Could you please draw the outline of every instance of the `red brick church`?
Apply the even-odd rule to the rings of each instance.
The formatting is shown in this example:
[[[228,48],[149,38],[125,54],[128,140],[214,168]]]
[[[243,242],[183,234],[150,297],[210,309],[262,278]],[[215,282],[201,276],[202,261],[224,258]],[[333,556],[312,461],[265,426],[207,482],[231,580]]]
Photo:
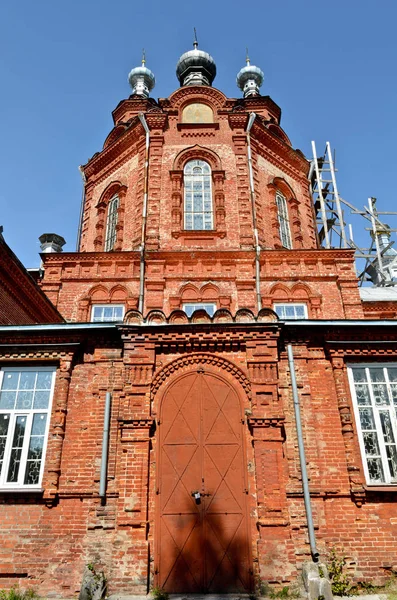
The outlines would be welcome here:
[[[42,273],[34,301],[45,306],[44,316],[4,320],[0,330],[0,587],[33,587],[43,594],[71,597],[79,591],[83,569],[88,563],[105,572],[110,594],[145,594],[153,584],[171,593],[252,592],[264,583],[288,585],[298,580],[304,561],[325,561],[332,548],[347,558],[352,580],[382,583],[397,569],[397,337],[396,304],[385,295],[363,301],[357,282],[353,249],[325,249],[320,246],[308,177],[310,162],[294,147],[280,125],[281,110],[270,97],[259,94],[264,73],[249,62],[237,75],[240,98],[228,98],[212,85],[217,70],[212,56],[195,46],[180,57],[177,67],[179,86],[168,98],[153,99],[154,75],[143,63],[128,75],[133,93],[113,110],[114,126],[101,149],[82,167],[85,189],[77,252],[62,252],[62,237],[43,235]],[[20,285],[33,285],[15,272]]]

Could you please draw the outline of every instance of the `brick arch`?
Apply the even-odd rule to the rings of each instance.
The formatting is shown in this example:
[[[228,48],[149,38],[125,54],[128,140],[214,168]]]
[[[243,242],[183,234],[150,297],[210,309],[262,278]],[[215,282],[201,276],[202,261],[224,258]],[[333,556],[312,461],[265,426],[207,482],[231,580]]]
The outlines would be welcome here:
[[[292,145],[290,140],[285,132],[278,124],[275,123],[271,123],[266,126],[268,130],[290,146]]]
[[[194,87],[184,86],[179,88],[174,92],[173,92],[169,98],[169,102],[173,108],[178,109],[183,105],[193,102],[206,102],[211,105],[214,110],[223,108],[226,102],[227,98],[221,91],[216,88],[207,86],[201,86],[199,91]]]
[[[292,244],[294,248],[303,248],[303,239],[301,221],[299,211],[299,202],[294,191],[288,182],[284,178],[278,177],[274,177],[268,185],[271,199],[270,209],[272,217],[272,225],[274,244],[276,248],[282,248],[280,237],[278,217],[278,212],[276,202],[276,194],[278,190],[284,196],[286,200],[289,218],[291,235],[292,239]]]
[[[101,284],[99,284],[92,287],[85,296],[80,299],[78,306],[78,321],[90,321],[90,315],[92,304],[124,304],[126,314],[128,310],[137,308],[137,298],[132,296],[124,286],[118,284],[109,289]]]
[[[162,385],[166,382],[168,383],[170,377],[175,374],[181,375],[184,372],[191,370],[192,366],[200,365],[209,367],[222,372],[226,375],[232,376],[234,380],[238,381],[250,401],[251,397],[251,386],[250,381],[244,371],[233,362],[223,357],[208,353],[199,352],[187,354],[174,360],[156,373],[151,384],[151,400],[154,401],[156,396]]]
[[[98,285],[94,287],[88,292],[88,296],[91,301],[108,300],[109,298],[109,291],[105,286],[101,285]]]
[[[116,194],[119,198],[118,219],[116,227],[116,240],[114,250],[122,250],[122,243],[124,224],[125,199],[127,188],[123,180],[117,180],[110,183],[109,184],[102,193],[96,207],[97,211],[96,226],[96,234],[94,242],[95,250],[102,251],[104,246],[106,230],[106,223],[108,207],[110,201]]]
[[[303,302],[307,304],[309,318],[319,318],[322,300],[321,295],[313,291],[310,286],[303,282],[298,282],[291,286],[288,286],[282,283],[278,283],[272,286],[267,294],[263,296],[263,306],[271,308],[276,302],[286,303]]]
[[[108,135],[103,145],[103,149],[107,148],[109,146],[115,141],[128,129],[128,125],[125,123],[121,123],[117,125],[116,125]]]
[[[127,290],[124,286],[120,285],[117,285],[112,288],[111,289],[109,293],[110,301],[114,303],[118,302],[119,301],[126,301],[128,294]]]
[[[221,295],[221,292],[218,286],[211,282],[206,282],[199,287],[190,282],[188,282],[181,286],[179,290],[175,296],[170,297],[170,310],[176,310],[182,307],[183,302],[216,302],[217,306],[217,309],[222,308],[230,309],[231,303],[231,297]]]
[[[296,298],[309,299],[313,294],[309,286],[303,283],[298,283],[294,285],[293,285],[291,289],[291,293],[294,298]]]
[[[182,170],[187,162],[191,160],[198,159],[203,160],[209,163],[212,171],[216,171],[222,169],[221,159],[216,153],[209,149],[199,145],[195,145],[184,149],[177,154],[174,160],[173,169],[176,170]]]

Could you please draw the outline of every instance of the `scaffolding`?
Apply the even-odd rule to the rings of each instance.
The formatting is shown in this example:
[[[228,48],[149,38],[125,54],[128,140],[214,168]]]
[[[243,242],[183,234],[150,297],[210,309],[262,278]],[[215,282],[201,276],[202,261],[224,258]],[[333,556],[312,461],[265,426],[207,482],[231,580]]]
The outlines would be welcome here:
[[[351,248],[355,250],[359,282],[360,287],[364,282],[371,281],[374,286],[397,286],[397,250],[393,249],[394,241],[390,240],[391,233],[397,230],[381,221],[380,215],[397,215],[397,212],[388,211],[378,212],[376,206],[376,198],[368,198],[368,205],[361,210],[341,197],[338,190],[336,179],[335,157],[332,153],[330,143],[326,142],[325,150],[322,156],[318,156],[315,142],[311,141],[313,154],[309,174],[309,178],[315,213],[319,243],[323,248]],[[370,226],[364,229],[370,232],[371,242],[368,248],[360,247],[354,242],[352,226],[345,221],[345,213],[347,208],[352,215],[359,215],[368,221]],[[364,266],[360,268],[364,259]]]

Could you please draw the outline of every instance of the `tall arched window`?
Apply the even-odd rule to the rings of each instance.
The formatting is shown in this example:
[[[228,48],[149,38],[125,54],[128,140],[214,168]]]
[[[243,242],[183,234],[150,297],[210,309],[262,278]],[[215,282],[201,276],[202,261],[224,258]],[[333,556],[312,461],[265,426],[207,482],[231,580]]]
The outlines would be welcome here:
[[[116,230],[118,219],[118,210],[120,202],[118,195],[116,195],[109,201],[108,205],[108,209],[106,227],[106,231],[104,248],[105,252],[113,250],[116,242],[117,234],[117,230]]]
[[[292,249],[292,242],[289,221],[287,203],[285,197],[278,190],[276,193],[276,201],[278,217],[279,225],[280,237],[282,246],[288,249]]]
[[[213,230],[213,207],[212,198],[211,169],[208,163],[202,160],[192,160],[187,162],[184,168],[184,230]]]

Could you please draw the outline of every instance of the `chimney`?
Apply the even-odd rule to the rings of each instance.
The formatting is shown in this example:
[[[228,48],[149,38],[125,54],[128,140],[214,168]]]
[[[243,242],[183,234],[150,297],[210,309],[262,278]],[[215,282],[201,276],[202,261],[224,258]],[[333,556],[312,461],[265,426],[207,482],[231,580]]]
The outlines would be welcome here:
[[[44,233],[39,238],[41,250],[42,253],[58,253],[62,252],[62,248],[66,242],[63,237],[53,233]]]

